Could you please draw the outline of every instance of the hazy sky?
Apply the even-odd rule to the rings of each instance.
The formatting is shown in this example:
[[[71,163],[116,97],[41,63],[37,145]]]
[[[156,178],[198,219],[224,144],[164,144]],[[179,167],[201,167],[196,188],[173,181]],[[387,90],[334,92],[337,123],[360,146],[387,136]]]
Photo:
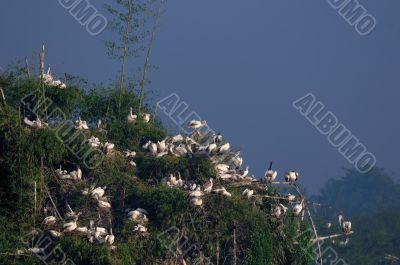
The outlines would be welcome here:
[[[211,1],[176,0],[168,2],[159,27],[151,60],[159,69],[151,72],[149,77],[152,81],[151,88],[157,92],[155,98],[160,99],[175,92],[215,130],[221,132],[236,148],[240,148],[252,174],[259,176],[263,174],[269,161],[273,160],[279,173],[296,168],[301,173],[301,180],[312,193],[328,178],[340,175],[342,168],[352,167],[342,155],[292,106],[292,102],[308,93],[312,93],[377,157],[378,165],[397,175],[400,171],[400,163],[396,160],[400,157],[399,144],[400,127],[397,113],[400,82],[400,23],[398,13],[400,2],[396,0],[377,1],[365,0],[360,2],[377,20],[377,27],[369,36],[360,36],[329,4],[327,0],[318,1],[270,0],[231,0]],[[0,4],[0,67],[4,68],[16,58],[28,56],[44,43],[47,48],[47,63],[51,64],[56,73],[67,72],[85,77],[92,81],[107,83],[114,79],[119,70],[117,65],[106,57],[103,42],[107,37],[107,32],[93,38],[56,0],[2,0]],[[106,0],[91,1],[108,18],[102,7]]]

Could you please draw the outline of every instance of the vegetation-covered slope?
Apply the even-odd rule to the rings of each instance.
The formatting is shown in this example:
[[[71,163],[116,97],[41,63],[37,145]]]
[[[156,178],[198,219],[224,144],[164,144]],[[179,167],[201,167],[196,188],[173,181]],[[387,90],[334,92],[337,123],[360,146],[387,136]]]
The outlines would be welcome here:
[[[64,89],[42,86],[38,80],[9,74],[0,77],[6,100],[1,103],[0,120],[0,264],[41,264],[43,259],[49,264],[80,264],[186,264],[309,264],[311,258],[308,243],[311,235],[302,232],[309,227],[290,212],[281,218],[274,217],[275,201],[263,199],[261,195],[273,195],[274,189],[266,191],[263,185],[228,183],[218,179],[214,163],[207,157],[176,156],[169,153],[161,157],[151,155],[142,146],[149,141],[156,143],[169,136],[152,112],[148,123],[139,112],[137,95],[129,90],[119,91],[100,88],[85,91],[71,85]],[[204,194],[201,206],[194,206],[191,200],[191,191],[180,186],[172,188],[165,180],[178,173],[186,185],[196,185],[204,188],[211,178],[215,179],[214,187],[226,186],[232,196],[225,196],[212,192]],[[99,148],[105,155],[86,156],[91,150],[88,140],[96,136],[101,144]],[[23,118],[34,121],[38,118],[50,124],[39,129],[27,125]],[[89,130],[79,130],[74,123],[80,117],[88,122]],[[260,197],[245,198],[242,194],[245,187],[254,189]],[[135,218],[126,214],[138,208],[146,210],[145,217]],[[127,117],[131,106],[138,115],[135,122],[127,123]],[[66,231],[75,219],[79,228],[90,230],[85,232],[74,229],[70,232]],[[96,198],[93,190],[104,187],[105,194]],[[64,174],[71,176],[82,170],[82,178],[64,178]],[[128,149],[137,153],[128,158],[123,151]],[[101,235],[97,228],[106,228],[106,234]],[[55,216],[55,221],[48,222],[48,216]],[[110,235],[116,236],[113,243],[109,242]],[[144,106],[144,111],[151,112],[150,108]],[[115,143],[114,148],[106,144]],[[281,202],[289,207],[289,202]],[[98,119],[103,123],[98,126]]]

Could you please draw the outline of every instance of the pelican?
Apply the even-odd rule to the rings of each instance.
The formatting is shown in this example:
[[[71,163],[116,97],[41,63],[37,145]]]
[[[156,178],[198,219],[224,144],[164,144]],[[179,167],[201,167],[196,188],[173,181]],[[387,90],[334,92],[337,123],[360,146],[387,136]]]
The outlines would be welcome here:
[[[240,169],[243,163],[243,157],[242,159],[239,155],[241,154],[239,153],[240,154],[236,155],[232,158],[233,162],[236,167],[236,168]]]
[[[28,251],[32,252],[34,254],[39,254],[44,252],[44,248],[41,248],[35,247],[33,248],[29,248]]]
[[[75,232],[77,232],[83,235],[87,235],[89,231],[87,227],[77,227],[75,230]]]
[[[212,191],[218,194],[225,195],[223,196],[231,197],[231,193],[227,192],[225,188],[226,187],[222,187],[219,189],[215,189]]]
[[[333,226],[332,225],[331,223],[327,223],[326,226],[327,229],[329,229]]]
[[[99,139],[99,138],[92,136],[92,137],[88,139],[88,141],[89,145],[93,148],[98,148],[101,144],[100,140]]]
[[[50,226],[56,223],[56,217],[54,216],[48,216],[43,220],[45,221],[43,221],[46,226]]]
[[[289,195],[288,193],[285,197],[289,203],[290,202],[291,202],[295,200],[296,198],[296,196],[289,193]]]
[[[194,191],[191,191],[190,194],[191,197],[200,197],[204,195],[204,193],[202,192],[200,187],[196,187],[198,188]]]
[[[296,204],[293,208],[293,212],[295,216],[300,216],[301,212],[302,214],[303,209],[303,205],[301,204]]]
[[[157,144],[153,143],[152,142],[149,146],[149,149],[150,153],[152,156],[156,156],[157,154],[158,149]]]
[[[103,187],[98,187],[91,192],[93,198],[96,199],[97,197],[100,198],[104,196],[106,187],[105,186]]]
[[[244,196],[248,198],[246,199],[249,199],[253,196],[254,192],[254,190],[246,189],[245,189],[242,194]]]
[[[274,210],[273,214],[278,218],[287,213],[288,210],[289,209],[282,204],[280,204],[278,205],[274,208]]]
[[[157,146],[158,152],[162,153],[163,152],[166,150],[166,144],[165,140],[161,141],[161,142],[159,141],[157,142]]]
[[[130,109],[130,112],[127,118],[128,119],[128,123],[134,123],[137,119],[137,115],[134,115],[133,112],[132,106]]]
[[[143,113],[143,119],[145,123],[149,123],[150,119],[151,119],[151,115],[146,113]]]
[[[112,229],[110,229],[110,235],[107,235],[105,238],[106,243],[110,244],[108,245],[113,245],[113,244],[115,240],[115,236],[113,234]]]
[[[197,188],[197,184],[196,183],[192,183],[194,184],[190,185],[190,187],[189,187],[191,191],[195,191]]]
[[[206,193],[210,193],[212,191],[213,185],[213,178],[210,178],[209,182],[204,185],[204,192]]]
[[[82,178],[82,172],[79,166],[76,171],[74,171],[70,172],[70,175],[73,180],[81,180]]]
[[[229,172],[230,168],[229,165],[223,164],[218,164],[216,167],[217,171],[219,171],[221,173],[225,173]]]
[[[191,203],[196,206],[201,206],[203,203],[202,199],[199,197],[194,197],[191,199]]]
[[[223,138],[221,134],[219,133],[215,135],[214,134],[213,139],[214,143],[218,143],[222,142]]]
[[[111,143],[107,142],[104,144],[104,148],[106,152],[107,153],[111,152],[115,147],[115,145]]]
[[[171,141],[172,143],[181,142],[184,140],[184,137],[180,134],[177,135],[171,138]]]
[[[78,120],[75,121],[75,125],[76,129],[81,130],[89,130],[89,128],[86,121],[81,120],[80,116],[78,119]]]
[[[289,171],[291,172],[286,172],[285,175],[285,181],[291,183],[293,183],[297,181],[298,179],[299,173],[294,171]]]
[[[109,202],[101,200],[99,197],[97,200],[98,203],[98,207],[102,209],[109,209],[111,208],[111,204]]]
[[[79,212],[79,214],[75,216],[73,221],[66,223],[63,225],[64,231],[62,232],[67,233],[74,231],[77,227],[77,223],[78,217],[80,214]]]
[[[54,230],[49,230],[50,235],[55,238],[60,238],[62,235],[62,233],[58,231]]]
[[[341,213],[339,216],[339,223],[341,227],[344,234],[350,234],[352,226],[351,222],[349,221],[345,221],[343,216]]]
[[[230,149],[230,143],[227,143],[223,145],[219,148],[219,153],[222,154],[228,152]]]
[[[148,221],[148,219],[146,215],[142,210],[143,209],[138,208],[137,210],[131,211],[127,214],[130,219],[134,221],[141,221],[145,223],[149,222]]]
[[[125,157],[128,158],[132,158],[136,156],[136,152],[128,150],[126,150],[125,152],[124,150]]]
[[[272,182],[276,179],[277,175],[277,171],[273,171],[272,168],[272,166],[273,162],[271,161],[268,169],[265,173],[265,180],[268,182]]]
[[[188,153],[187,148],[186,150],[185,145],[181,144],[179,145],[175,149],[176,152],[173,153],[177,155],[180,156],[184,155]]]
[[[135,232],[144,233],[145,233],[147,232],[147,228],[140,224],[139,224],[135,226],[134,229]]]
[[[98,235],[103,236],[107,235],[108,233],[106,228],[100,227],[96,227],[95,230],[96,233],[98,233]]]
[[[248,176],[249,172],[249,166],[247,166],[245,170],[241,176],[241,178],[244,178]]]
[[[207,123],[208,122],[204,121],[193,120],[188,123],[187,127],[191,129],[199,129],[207,125]]]
[[[142,149],[146,149],[145,150],[149,149],[149,148],[152,143],[150,140],[149,141],[145,143],[142,147]]]

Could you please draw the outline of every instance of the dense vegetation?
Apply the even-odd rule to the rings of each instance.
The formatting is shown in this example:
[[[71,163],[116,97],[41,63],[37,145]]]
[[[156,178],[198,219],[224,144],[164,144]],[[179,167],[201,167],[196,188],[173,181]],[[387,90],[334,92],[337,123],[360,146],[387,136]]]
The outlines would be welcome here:
[[[115,249],[103,244],[92,244],[86,239],[71,233],[52,240],[51,249],[59,248],[76,264],[179,264],[182,247],[176,240],[176,230],[187,244],[195,246],[195,250],[184,254],[189,258],[199,259],[198,264],[206,264],[207,260],[215,264],[233,264],[233,259],[237,258],[237,264],[310,264],[310,250],[307,246],[311,235],[305,233],[298,239],[298,233],[308,228],[304,222],[301,226],[290,217],[277,220],[270,216],[271,206],[267,202],[247,200],[241,195],[242,189],[232,189],[232,198],[223,198],[214,193],[204,197],[203,207],[192,207],[187,193],[180,189],[174,189],[162,184],[161,179],[174,172],[180,172],[183,179],[203,184],[216,174],[213,164],[206,158],[191,159],[167,155],[161,158],[147,156],[140,147],[149,140],[159,141],[165,138],[168,134],[154,114],[148,123],[139,120],[133,124],[128,124],[126,119],[130,106],[138,113],[139,99],[132,89],[118,90],[99,87],[83,90],[71,83],[67,89],[41,86],[36,78],[28,78],[19,72],[9,72],[0,77],[0,84],[4,91],[6,102],[1,103],[0,120],[0,264],[42,264],[41,260],[35,255],[26,251],[38,238],[31,231],[38,228],[45,231],[43,220],[56,206],[62,217],[67,213],[67,203],[75,210],[83,213],[81,221],[96,220],[97,224],[106,227],[112,226],[115,237]],[[136,167],[129,164],[122,152],[118,151],[102,160],[95,159],[88,162],[78,154],[86,150],[85,140],[92,136],[98,137],[103,141],[115,143],[118,150],[130,149],[137,152],[135,159]],[[38,108],[33,110],[28,105],[39,98],[46,99],[47,109],[38,115],[59,114],[49,119],[50,127],[58,129],[31,130],[23,124],[24,116],[34,120],[39,112]],[[110,213],[99,212],[91,199],[80,192],[93,184],[100,186],[107,185],[107,194],[112,200],[112,209]],[[61,119],[75,121],[79,116],[89,122],[91,129],[80,134],[66,145],[59,136],[68,133],[69,127],[56,127]],[[135,222],[127,219],[125,209],[138,207],[146,209],[149,215],[148,234],[143,236],[134,231]],[[79,166],[83,172],[83,180],[78,182],[63,181],[56,176],[55,171],[60,165],[68,171],[75,170]],[[49,264],[56,264],[57,256],[55,252],[45,260]],[[142,106],[145,111],[152,112],[152,106]],[[99,129],[95,128],[99,118],[103,121]],[[37,97],[26,96],[36,91]]]
[[[330,244],[338,253],[339,256],[349,264],[363,264],[367,265],[388,264],[400,264],[400,243],[399,239],[400,233],[400,185],[393,177],[380,168],[376,168],[365,174],[361,174],[354,170],[348,170],[342,178],[329,180],[316,199],[324,205],[329,205],[331,207],[327,212],[323,208],[319,211],[320,216],[324,216],[331,219],[336,217],[337,212],[331,209],[342,210],[351,218],[354,227],[355,233],[351,238],[348,245],[345,248],[337,244]]]

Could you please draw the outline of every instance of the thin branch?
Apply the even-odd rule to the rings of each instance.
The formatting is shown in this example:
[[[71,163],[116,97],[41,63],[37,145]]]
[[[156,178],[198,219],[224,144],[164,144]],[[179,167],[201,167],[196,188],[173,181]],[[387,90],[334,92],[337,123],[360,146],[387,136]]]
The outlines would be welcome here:
[[[46,185],[44,185],[44,187],[49,198],[57,214],[60,219],[63,219],[58,210],[56,204],[55,204],[49,191],[50,190],[48,190]]]
[[[347,234],[336,234],[328,236],[320,237],[313,239],[312,242],[314,244],[320,241],[324,241],[330,239],[336,238],[344,236],[348,236],[349,235],[354,234],[354,231],[352,231]]]

